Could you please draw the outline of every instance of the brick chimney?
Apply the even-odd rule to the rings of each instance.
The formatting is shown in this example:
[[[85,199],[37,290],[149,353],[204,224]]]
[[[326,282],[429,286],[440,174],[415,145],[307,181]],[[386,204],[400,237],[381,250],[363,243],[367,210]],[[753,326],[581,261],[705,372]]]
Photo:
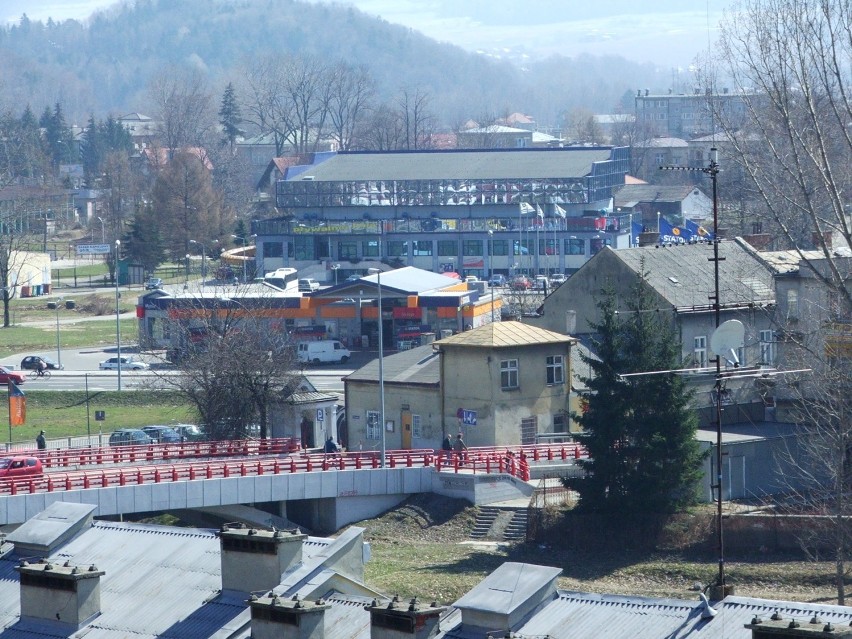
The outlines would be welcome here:
[[[219,532],[221,552],[221,573],[223,590],[233,590],[243,592],[268,591],[279,585],[282,573],[302,560],[302,543],[308,536],[298,531],[265,530],[247,527],[242,524],[224,524]]]
[[[20,573],[20,598],[21,618],[51,622],[69,626],[75,630],[79,629],[101,613],[100,604],[100,579],[105,573],[94,566],[84,567],[71,566],[69,562],[62,564],[51,563],[45,559],[33,564],[23,560],[15,569]]]
[[[419,603],[416,598],[411,600],[407,603],[401,602],[397,596],[387,604],[378,604],[375,600],[368,608],[371,619],[371,639],[426,639],[438,633],[440,616],[446,609],[433,602],[427,605]]]
[[[768,621],[756,616],[744,627],[752,631],[752,639],[802,639],[815,638],[836,639],[840,638],[847,639],[852,638],[852,628],[849,624],[838,625],[822,621],[815,615],[808,621],[800,619],[790,618],[785,619],[777,610]]]
[[[296,595],[291,599],[285,599],[271,592],[262,597],[253,596],[248,600],[251,616],[251,639],[322,639],[326,636],[325,619],[325,611],[332,606],[320,599],[315,601],[301,600]]]

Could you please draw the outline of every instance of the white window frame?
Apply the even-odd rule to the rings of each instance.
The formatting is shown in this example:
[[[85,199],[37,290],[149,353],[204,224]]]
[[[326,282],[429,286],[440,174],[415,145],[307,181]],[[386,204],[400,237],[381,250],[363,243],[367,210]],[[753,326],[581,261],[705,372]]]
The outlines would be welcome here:
[[[422,421],[421,416],[416,414],[412,414],[412,438],[422,438]]]
[[[701,368],[706,368],[708,364],[707,351],[707,336],[694,336],[694,342],[693,353],[695,361],[696,367]]]
[[[775,362],[776,353],[774,337],[772,330],[761,330],[759,333],[760,359],[761,366],[774,366]]]
[[[519,364],[517,359],[509,359],[507,360],[501,360],[500,364],[501,386],[501,390],[513,390],[519,388]]]
[[[368,411],[366,413],[366,439],[371,440],[377,440],[381,439],[381,416],[379,411]]]
[[[787,319],[798,319],[799,315],[799,306],[798,291],[794,289],[789,289],[786,294],[787,310]]]
[[[565,380],[564,371],[564,356],[560,355],[546,356],[546,383],[549,385],[563,385]]]

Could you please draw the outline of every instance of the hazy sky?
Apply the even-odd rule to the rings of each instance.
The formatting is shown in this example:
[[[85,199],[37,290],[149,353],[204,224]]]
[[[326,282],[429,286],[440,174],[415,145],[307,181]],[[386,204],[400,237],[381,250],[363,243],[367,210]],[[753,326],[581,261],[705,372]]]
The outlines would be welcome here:
[[[598,55],[617,54],[638,61],[650,61],[665,67],[686,67],[716,39],[716,27],[723,13],[735,0],[606,0],[595,2],[578,0],[335,0],[339,4],[352,4],[367,13],[380,16],[389,22],[406,25],[438,40],[449,42],[472,51],[482,51],[492,55],[507,51],[514,57],[523,52],[539,57],[555,53],[572,56],[585,52]],[[0,0],[0,22],[17,21],[24,12],[32,19],[84,19],[96,10],[116,4],[115,0]]]

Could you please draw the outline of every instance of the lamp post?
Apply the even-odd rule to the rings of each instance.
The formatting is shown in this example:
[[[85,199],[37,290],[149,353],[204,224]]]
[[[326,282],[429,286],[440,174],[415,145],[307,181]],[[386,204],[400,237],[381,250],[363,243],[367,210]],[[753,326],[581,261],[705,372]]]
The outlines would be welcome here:
[[[383,359],[383,336],[382,303],[381,270],[377,268],[371,268],[367,270],[369,274],[376,274],[377,278],[378,300],[378,325],[379,347],[379,377],[380,399],[381,457],[381,467],[385,467],[386,450],[385,423],[385,405],[384,382]]]
[[[201,272],[202,280],[201,284],[203,286],[206,275],[206,248],[204,244],[200,242],[190,239],[189,242],[190,244],[194,244],[201,247],[202,257],[202,261]]]
[[[487,248],[488,252],[489,264],[488,270],[489,284],[492,290],[491,297],[491,322],[494,323],[495,303],[495,295],[492,284],[493,280],[493,230],[488,229],[488,246]]]
[[[117,369],[118,373],[117,382],[117,391],[121,391],[122,370],[121,359],[121,336],[120,329],[119,288],[118,265],[119,262],[120,240],[116,239],[115,244],[115,300],[116,322],[117,361]]]
[[[247,257],[245,251],[245,247],[247,243],[247,237],[234,234],[231,234],[231,238],[240,240],[243,251],[241,256],[243,276],[243,283],[246,283],[247,277],[246,267],[247,263]],[[249,239],[255,238],[257,237],[256,233],[249,236]]]
[[[106,243],[105,242],[105,223],[103,218],[99,216],[97,216],[97,218],[100,222],[102,227],[102,244]]]
[[[334,274],[334,284],[336,287],[337,283],[337,272],[341,265],[338,263],[333,263],[330,268],[333,270]]]
[[[189,265],[190,255],[187,253],[185,256],[185,280],[184,289],[185,291],[188,287],[189,269]]]
[[[57,364],[61,369],[61,349],[60,334],[59,313],[60,305],[64,299],[61,297],[59,297],[56,302],[56,332],[57,354]]]

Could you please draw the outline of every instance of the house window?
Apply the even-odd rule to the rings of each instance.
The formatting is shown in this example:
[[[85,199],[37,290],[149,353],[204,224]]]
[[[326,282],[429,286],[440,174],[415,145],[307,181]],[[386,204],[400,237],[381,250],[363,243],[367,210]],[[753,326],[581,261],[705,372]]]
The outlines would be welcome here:
[[[664,153],[656,153],[654,156],[654,160],[655,164],[659,165],[667,163],[666,162],[666,154]]]
[[[519,374],[518,359],[512,359],[510,360],[502,360],[500,364],[501,374],[501,388],[504,390],[515,389],[519,388]]]
[[[465,256],[483,256],[483,244],[481,240],[466,240],[462,242],[463,254]]]
[[[564,433],[568,432],[567,423],[567,417],[565,413],[558,413],[553,416],[553,433]]]
[[[444,240],[439,240],[437,243],[438,257],[453,257],[458,255],[458,246],[456,241]]]
[[[415,438],[422,438],[422,420],[420,415],[412,415],[412,436]]]
[[[379,244],[379,240],[371,240],[362,242],[363,257],[376,257],[380,256]]]
[[[585,239],[575,238],[570,239],[566,240],[566,255],[585,255]]]
[[[798,291],[794,290],[787,290],[787,319],[795,319],[799,317]]]
[[[263,242],[263,254],[264,258],[278,258],[283,257],[283,242]]]
[[[366,417],[367,421],[367,429],[366,438],[370,440],[377,440],[381,438],[380,413],[376,411],[367,411]]]
[[[759,334],[760,352],[760,364],[763,366],[773,366],[775,362],[775,344],[772,330],[761,330]]]
[[[303,236],[298,236],[294,238],[295,250],[295,259],[300,260],[311,260],[316,259],[314,237],[311,235],[307,235]],[[269,256],[265,252],[264,257]]]
[[[546,359],[546,370],[547,384],[549,385],[564,384],[564,358],[561,356],[548,356]]]
[[[700,368],[706,368],[708,363],[707,356],[707,340],[706,336],[698,336],[694,338],[694,349],[693,353],[694,355],[695,365]]]
[[[387,251],[389,257],[405,257],[407,254],[407,242],[393,240],[387,242]]]
[[[509,248],[508,247],[508,240],[496,240],[492,240],[492,254],[496,256],[507,256]]]
[[[418,241],[413,241],[413,256],[431,256],[433,249],[431,240],[420,240]]]

